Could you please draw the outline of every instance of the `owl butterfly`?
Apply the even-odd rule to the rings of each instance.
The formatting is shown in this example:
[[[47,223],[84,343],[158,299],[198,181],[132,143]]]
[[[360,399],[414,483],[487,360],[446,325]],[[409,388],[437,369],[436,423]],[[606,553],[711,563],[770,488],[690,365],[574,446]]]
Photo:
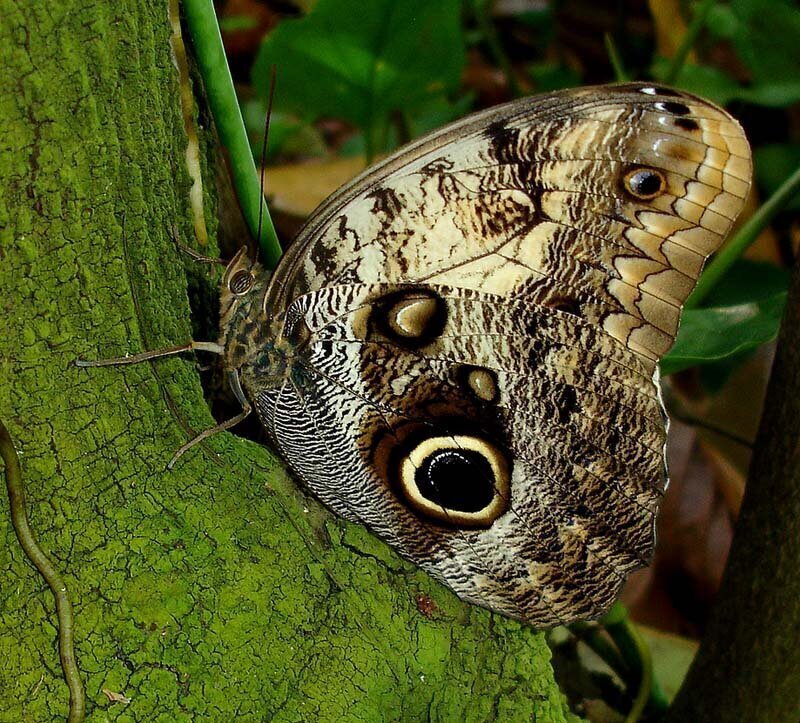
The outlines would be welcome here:
[[[750,150],[742,129],[726,112],[697,97],[642,83],[570,90],[517,101],[476,114],[411,143],[340,189],[316,210],[271,275],[241,252],[228,265],[222,283],[219,352],[246,414],[253,407],[289,467],[326,506],[346,519],[362,523],[465,600],[541,627],[599,616],[610,606],[630,572],[648,563],[653,551],[655,515],[667,482],[664,450],[667,419],[660,399],[657,361],[673,344],[683,303],[692,290],[707,256],[719,246],[745,201],[751,177]]]

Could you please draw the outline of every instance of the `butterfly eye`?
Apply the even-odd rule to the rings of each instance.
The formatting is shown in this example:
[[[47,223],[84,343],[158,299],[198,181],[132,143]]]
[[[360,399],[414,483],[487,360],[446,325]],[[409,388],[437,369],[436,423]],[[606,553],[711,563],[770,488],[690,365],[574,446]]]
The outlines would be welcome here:
[[[250,291],[253,285],[254,279],[253,275],[248,271],[243,269],[236,272],[231,278],[228,285],[230,290],[234,295],[239,296],[243,295]]]
[[[650,200],[661,194],[666,189],[666,180],[662,173],[653,169],[639,168],[627,173],[624,178],[624,185],[626,190],[637,199],[644,200]]]
[[[407,500],[416,511],[446,524],[465,527],[487,527],[507,509],[509,496],[509,467],[505,456],[495,445],[479,437],[458,435],[427,438],[417,444],[400,463],[400,487]]]

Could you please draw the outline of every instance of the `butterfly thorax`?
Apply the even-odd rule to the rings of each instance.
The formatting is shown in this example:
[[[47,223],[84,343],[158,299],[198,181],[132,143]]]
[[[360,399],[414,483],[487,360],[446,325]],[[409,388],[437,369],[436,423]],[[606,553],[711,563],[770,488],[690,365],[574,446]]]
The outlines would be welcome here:
[[[287,337],[284,332],[284,314],[266,308],[265,299],[271,278],[271,273],[249,258],[243,250],[231,260],[221,283],[220,334],[219,343],[224,347],[224,368],[229,371],[238,371],[242,386],[253,400],[260,391],[281,385],[290,377],[302,345],[301,340],[291,335]]]

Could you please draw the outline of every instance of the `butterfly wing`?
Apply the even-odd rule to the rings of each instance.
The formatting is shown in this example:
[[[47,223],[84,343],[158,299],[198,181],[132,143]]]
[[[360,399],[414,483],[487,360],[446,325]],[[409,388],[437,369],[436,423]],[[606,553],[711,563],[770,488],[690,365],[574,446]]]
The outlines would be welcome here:
[[[692,288],[705,259],[720,243],[747,196],[751,171],[749,146],[739,125],[728,114],[705,101],[673,91],[634,84],[574,90],[518,101],[467,118],[403,149],[335,194],[312,217],[281,266],[280,283],[272,287],[282,298],[272,308],[286,308],[294,297],[333,283],[377,283],[400,280],[445,283],[501,294],[526,293],[533,302],[581,305],[583,315],[651,361],[667,352],[676,331],[680,305]]]
[[[343,516],[362,522],[465,599],[541,626],[600,615],[611,604],[628,574],[650,558],[654,541],[654,518],[666,481],[664,462],[665,421],[657,386],[657,361],[673,343],[681,309],[707,257],[721,242],[743,204],[750,182],[750,150],[740,127],[728,114],[702,100],[670,90],[636,84],[569,91],[519,101],[474,116],[408,146],[334,195],[312,217],[276,271],[264,304],[276,313],[291,348],[280,383],[258,386],[243,376],[259,412],[288,462],[323,502]]]

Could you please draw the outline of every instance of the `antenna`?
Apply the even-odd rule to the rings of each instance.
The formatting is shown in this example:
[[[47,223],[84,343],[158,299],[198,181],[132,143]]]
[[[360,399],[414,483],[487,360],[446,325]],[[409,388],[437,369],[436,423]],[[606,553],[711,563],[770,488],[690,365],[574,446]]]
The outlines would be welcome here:
[[[259,171],[260,187],[259,211],[256,241],[256,248],[259,249],[262,227],[264,206],[265,202],[264,197],[264,173],[267,149],[269,128],[273,104],[274,93],[276,81],[276,67],[273,63],[271,67],[271,75],[269,92],[267,109],[265,119],[264,136],[261,150]]]

